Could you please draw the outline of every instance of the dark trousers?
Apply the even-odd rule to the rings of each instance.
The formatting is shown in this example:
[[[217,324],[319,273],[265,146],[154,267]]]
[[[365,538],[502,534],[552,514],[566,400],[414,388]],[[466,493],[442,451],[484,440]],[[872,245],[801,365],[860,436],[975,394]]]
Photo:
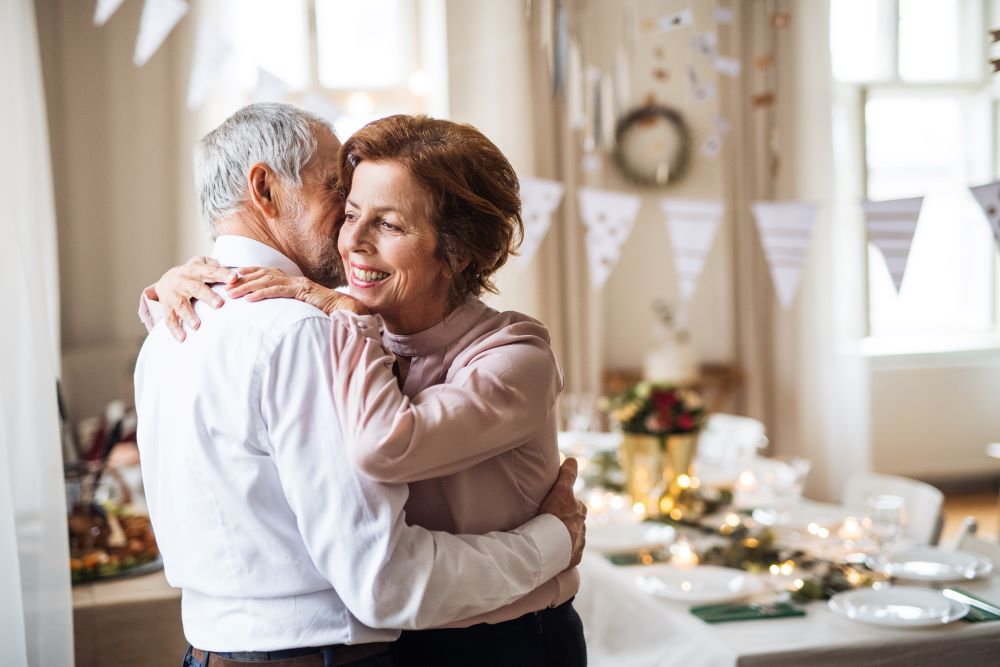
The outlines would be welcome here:
[[[404,631],[392,648],[398,667],[424,667],[431,665],[442,667],[474,666],[481,667],[585,667],[587,663],[586,648],[581,620],[570,601],[558,607],[531,613],[516,619],[496,624],[480,624],[466,628]]]

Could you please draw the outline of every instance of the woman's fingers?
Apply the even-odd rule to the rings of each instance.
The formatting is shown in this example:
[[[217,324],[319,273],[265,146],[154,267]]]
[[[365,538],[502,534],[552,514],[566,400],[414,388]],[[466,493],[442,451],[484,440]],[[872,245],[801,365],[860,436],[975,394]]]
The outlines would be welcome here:
[[[191,302],[187,300],[180,300],[175,306],[172,312],[180,318],[187,326],[193,330],[197,330],[200,326],[200,321]]]
[[[295,295],[295,287],[291,285],[276,285],[268,287],[264,287],[249,293],[245,300],[254,302],[266,299],[275,298],[293,298]]]
[[[250,271],[244,274],[241,268],[241,280],[238,284],[227,289],[228,294],[233,298],[238,298],[270,287],[290,287],[294,285],[294,279],[281,272],[270,269],[261,269]],[[287,294],[282,291],[282,296],[294,296],[294,291]]]
[[[171,334],[180,342],[184,341],[186,337],[183,327],[180,322],[176,313],[174,310],[167,310],[164,319],[166,325]]]
[[[189,281],[187,290],[191,292],[190,298],[194,298],[202,301],[210,305],[214,308],[219,308],[224,304],[224,299],[219,295],[208,285],[202,282],[196,281]]]

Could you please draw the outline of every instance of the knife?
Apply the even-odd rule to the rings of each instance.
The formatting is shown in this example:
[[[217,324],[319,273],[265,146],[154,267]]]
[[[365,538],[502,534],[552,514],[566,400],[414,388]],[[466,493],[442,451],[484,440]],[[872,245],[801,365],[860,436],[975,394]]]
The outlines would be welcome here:
[[[941,592],[945,597],[968,605],[995,615],[1000,616],[1000,607],[972,595],[960,589],[954,588],[944,588]]]

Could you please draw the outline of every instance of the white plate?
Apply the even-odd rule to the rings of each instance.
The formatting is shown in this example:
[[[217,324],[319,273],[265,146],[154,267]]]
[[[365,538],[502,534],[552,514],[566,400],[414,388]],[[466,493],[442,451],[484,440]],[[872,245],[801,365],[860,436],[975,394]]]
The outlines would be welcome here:
[[[830,598],[829,606],[833,612],[851,619],[877,625],[900,627],[923,627],[949,623],[965,616],[970,609],[965,604],[945,597],[938,591],[929,589],[899,586],[890,586],[877,589],[866,588],[839,593]]]
[[[591,551],[606,554],[634,552],[644,549],[661,547],[672,543],[676,537],[676,531],[672,526],[646,522],[618,522],[606,524],[587,520],[586,548]]]
[[[972,579],[989,573],[993,566],[992,561],[978,554],[961,551],[951,551],[928,546],[897,547],[882,555],[868,558],[868,566],[875,570],[901,579],[942,582]]]
[[[654,596],[692,604],[705,604],[738,600],[759,592],[764,587],[758,577],[740,570],[708,565],[703,565],[691,568],[679,568],[666,564],[642,566],[641,573],[635,577],[636,585],[644,592]]]

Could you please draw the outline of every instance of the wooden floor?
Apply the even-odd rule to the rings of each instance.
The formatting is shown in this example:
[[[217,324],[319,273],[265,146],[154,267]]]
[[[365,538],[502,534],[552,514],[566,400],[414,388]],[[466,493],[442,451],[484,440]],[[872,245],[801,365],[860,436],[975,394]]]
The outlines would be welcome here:
[[[976,518],[978,526],[977,535],[997,541],[1000,534],[1000,495],[994,490],[969,493],[946,493],[943,509],[945,517],[945,521],[942,536],[942,542],[947,543],[948,539],[958,530],[966,516],[972,516]]]

